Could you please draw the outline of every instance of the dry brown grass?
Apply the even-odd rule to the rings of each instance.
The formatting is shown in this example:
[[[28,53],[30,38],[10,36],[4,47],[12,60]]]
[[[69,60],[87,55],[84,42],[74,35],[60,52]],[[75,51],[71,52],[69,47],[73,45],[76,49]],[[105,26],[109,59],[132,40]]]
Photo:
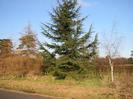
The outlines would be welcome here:
[[[67,99],[93,99],[91,98],[98,99],[107,99],[105,98],[106,93],[112,93],[112,89],[104,86],[103,88],[103,86],[101,87],[102,86],[97,87],[91,86],[93,87],[83,86],[79,84],[75,84],[77,83],[74,81],[69,80],[67,81],[58,81],[48,78],[44,78],[38,77],[34,78],[33,76],[33,78],[29,77],[31,78],[26,78],[22,80],[13,79],[7,80],[2,80],[1,78],[0,82],[0,86],[3,88],[18,90],[27,92],[43,94],[52,96],[61,97]],[[108,98],[111,99],[113,98]]]
[[[132,76],[127,76],[127,74],[123,74],[123,75],[116,79],[114,83],[110,83],[106,78],[106,80],[102,80],[102,84],[100,85],[94,85],[98,83],[95,82],[98,80],[91,80],[93,79],[82,81],[76,81],[71,79],[61,80],[55,80],[54,77],[50,76],[36,76],[20,78],[7,78],[7,77],[3,79],[2,77],[0,80],[0,87],[3,88],[16,90],[33,93],[37,93],[52,96],[61,97],[67,99],[132,99],[133,97],[132,92],[133,94],[133,80]],[[90,83],[96,83],[93,85]]]
[[[128,76],[125,74],[124,73],[122,78],[121,76],[119,79],[120,80],[116,82],[116,92],[118,95],[119,99],[133,99],[133,78],[130,74],[130,76]]]

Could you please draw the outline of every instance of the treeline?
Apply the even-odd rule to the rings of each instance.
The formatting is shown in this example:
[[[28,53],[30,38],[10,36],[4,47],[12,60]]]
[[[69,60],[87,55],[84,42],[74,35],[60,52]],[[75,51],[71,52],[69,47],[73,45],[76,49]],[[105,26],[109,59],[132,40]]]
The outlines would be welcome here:
[[[120,57],[118,58],[113,58],[112,60],[115,67],[124,66],[133,64],[133,58],[132,57],[128,58]],[[96,61],[97,66],[105,67],[103,66],[107,67],[109,64],[108,59],[105,57],[106,58],[102,57],[98,57],[97,56]]]
[[[126,73],[132,73],[133,69],[132,71],[133,62],[133,58],[129,57],[131,58],[118,57],[120,58],[113,58],[112,60],[114,68],[114,73],[116,74],[119,73],[117,74]],[[107,74],[110,70],[109,66],[109,62],[107,58],[105,57],[97,57],[95,61],[96,65],[96,67],[100,75],[102,75],[103,73],[103,75]]]
[[[30,26],[28,26],[25,31],[24,35],[19,39],[20,41],[20,43],[17,48],[14,47],[12,41],[9,39],[1,39],[0,42],[0,75],[11,75],[20,76],[31,75],[40,74],[42,70],[43,62],[42,57],[38,51],[37,48],[37,44],[36,37],[33,31],[32,31]]]

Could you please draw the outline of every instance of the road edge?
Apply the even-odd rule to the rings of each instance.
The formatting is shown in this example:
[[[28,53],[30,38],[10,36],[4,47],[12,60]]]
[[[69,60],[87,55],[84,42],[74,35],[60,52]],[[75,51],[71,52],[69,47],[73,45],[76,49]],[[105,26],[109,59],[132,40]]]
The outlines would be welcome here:
[[[36,93],[32,93],[28,92],[30,93],[19,90],[8,89],[4,88],[0,88],[1,91],[11,92],[21,94],[27,95],[38,96],[49,98],[58,99],[65,99],[62,97],[56,97],[42,94]]]

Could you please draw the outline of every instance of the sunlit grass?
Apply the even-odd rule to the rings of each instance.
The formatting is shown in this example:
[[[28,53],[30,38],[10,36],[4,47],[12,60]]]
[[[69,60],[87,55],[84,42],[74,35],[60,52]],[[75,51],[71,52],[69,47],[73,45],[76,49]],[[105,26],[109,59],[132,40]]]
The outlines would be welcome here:
[[[115,82],[113,83],[110,82],[110,76],[108,75],[104,75],[104,78],[102,79],[93,78],[84,80],[76,80],[68,78],[64,80],[54,80],[56,79],[52,76],[36,76],[24,77],[20,77],[10,76],[0,77],[0,88],[10,89],[14,90],[27,92],[30,93],[37,93],[39,94],[52,96],[59,97],[67,99],[71,98],[76,99],[120,99],[117,97],[121,95],[121,91],[123,91],[122,94],[125,97],[132,96],[133,89],[132,86],[132,80],[133,82],[132,76],[127,75],[127,74],[124,73],[120,75],[115,75],[120,77],[115,77]],[[127,99],[129,98],[124,98]],[[122,81],[121,79],[122,77]],[[124,90],[121,90],[122,89]]]
[[[96,79],[80,81],[76,81],[71,79],[61,80],[55,80],[54,77],[50,76],[35,76],[33,77],[28,77],[22,78],[8,77],[8,79],[1,79],[0,82],[0,87],[3,88],[17,90],[26,92],[35,93],[43,94],[52,96],[61,97],[73,97],[75,99],[91,99],[91,97],[95,97],[95,99],[98,97],[104,97],[104,94],[109,92],[111,89],[103,86],[99,84],[101,82],[97,80]]]

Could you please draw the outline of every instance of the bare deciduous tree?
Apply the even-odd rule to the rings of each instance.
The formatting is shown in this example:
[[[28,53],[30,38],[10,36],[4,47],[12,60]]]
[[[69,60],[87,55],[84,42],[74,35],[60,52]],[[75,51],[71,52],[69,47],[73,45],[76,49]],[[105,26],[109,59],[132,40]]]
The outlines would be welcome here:
[[[104,35],[104,40],[105,40],[103,44],[103,45],[105,52],[105,53],[107,57],[105,57],[109,60],[108,61],[110,67],[111,73],[111,81],[114,82],[114,69],[113,60],[111,59],[118,57],[119,57],[120,53],[119,54],[120,51],[119,50],[121,42],[121,36],[120,38],[117,34],[116,28],[115,30],[115,25],[114,23],[111,31],[108,35],[109,36]]]

